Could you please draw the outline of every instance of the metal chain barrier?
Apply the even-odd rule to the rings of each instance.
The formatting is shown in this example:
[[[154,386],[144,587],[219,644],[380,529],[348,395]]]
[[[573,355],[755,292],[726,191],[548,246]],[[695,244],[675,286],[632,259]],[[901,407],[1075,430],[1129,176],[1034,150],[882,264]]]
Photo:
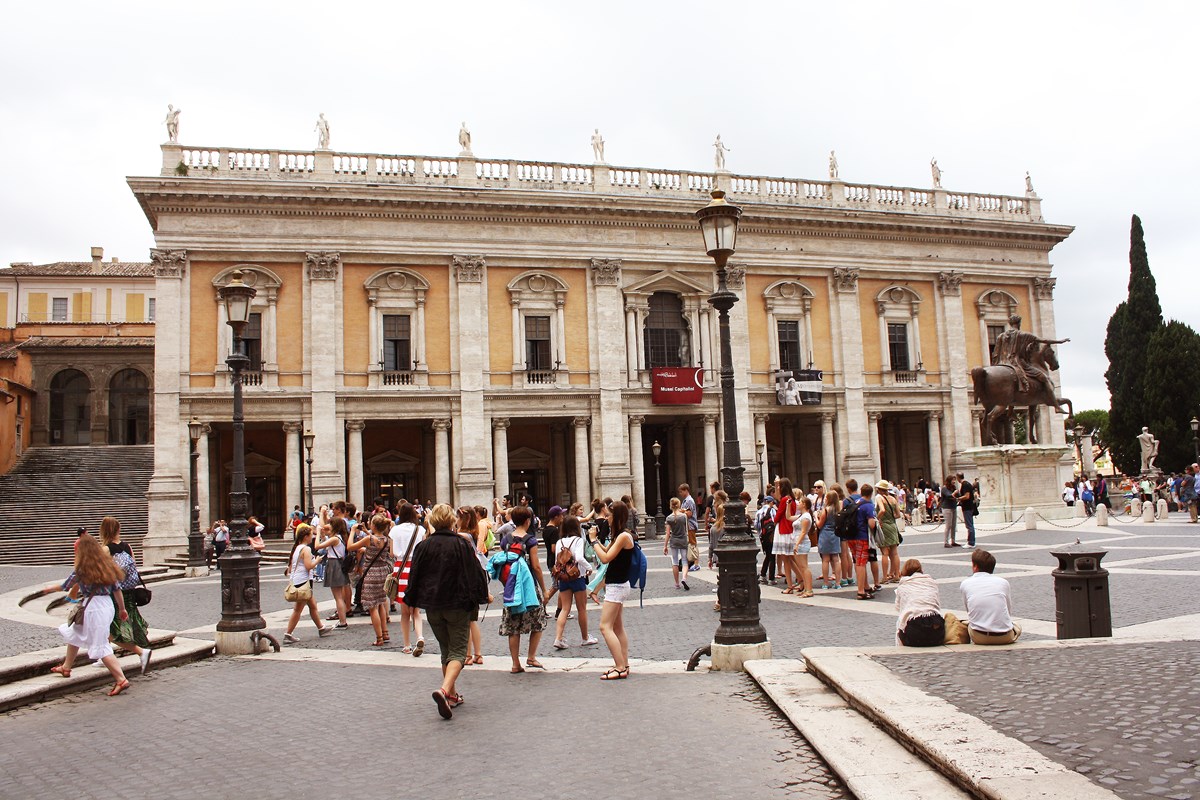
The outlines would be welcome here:
[[[976,531],[991,532],[1001,532],[1017,526],[1023,524],[1023,519],[1019,518],[1011,522],[997,527],[990,526],[986,526],[976,523],[975,526]],[[935,523],[926,527],[915,525],[906,525],[906,530],[912,530],[919,533],[925,533],[934,532],[942,529],[944,523]],[[965,527],[960,526],[958,530],[965,530]]]
[[[1091,517],[1084,517],[1073,523],[1069,524],[1060,524],[1043,516],[1040,512],[1035,512],[1038,518],[1047,523],[1055,527],[1068,529],[1077,527],[1090,521]]]

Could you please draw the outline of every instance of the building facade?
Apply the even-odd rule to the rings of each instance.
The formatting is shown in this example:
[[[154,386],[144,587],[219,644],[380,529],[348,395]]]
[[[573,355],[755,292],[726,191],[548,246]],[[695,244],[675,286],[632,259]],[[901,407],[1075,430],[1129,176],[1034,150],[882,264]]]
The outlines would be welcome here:
[[[681,482],[704,486],[721,467],[717,316],[706,300],[717,286],[712,261],[704,254],[694,212],[720,187],[744,212],[730,277],[739,299],[731,318],[739,438],[749,490],[777,473],[809,486],[817,477],[910,480],[965,466],[959,452],[980,442],[968,370],[990,361],[990,345],[1014,312],[1045,338],[1055,336],[1050,250],[1072,229],[1044,223],[1037,195],[1007,196],[749,176],[517,161],[212,148],[165,144],[161,174],[128,181],[154,230],[153,267],[159,324],[154,354],[155,478],[151,481],[149,559],[181,549],[187,527],[188,419],[208,423],[199,447],[202,519],[226,515],[229,480],[231,388],[225,361],[232,345],[217,292],[238,270],[257,290],[245,345],[252,367],[245,382],[247,466],[252,512],[278,526],[292,506],[345,496],[360,502],[376,496],[488,504],[494,496],[528,491],[537,505],[630,492],[638,508],[650,511]],[[1041,441],[1063,442],[1062,418],[1044,414]],[[316,434],[311,475],[306,474],[302,433]],[[798,377],[806,404],[785,382]],[[663,405],[672,390],[688,404]]]

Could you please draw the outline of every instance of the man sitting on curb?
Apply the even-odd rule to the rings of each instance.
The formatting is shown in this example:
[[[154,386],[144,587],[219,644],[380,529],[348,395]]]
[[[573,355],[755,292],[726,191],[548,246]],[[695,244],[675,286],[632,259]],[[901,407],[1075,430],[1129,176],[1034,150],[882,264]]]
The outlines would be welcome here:
[[[975,549],[971,558],[973,574],[959,585],[967,611],[970,640],[977,645],[1002,645],[1016,642],[1021,633],[1020,627],[1013,622],[1011,615],[1011,595],[1009,581],[992,574],[996,565],[996,558],[984,549]]]

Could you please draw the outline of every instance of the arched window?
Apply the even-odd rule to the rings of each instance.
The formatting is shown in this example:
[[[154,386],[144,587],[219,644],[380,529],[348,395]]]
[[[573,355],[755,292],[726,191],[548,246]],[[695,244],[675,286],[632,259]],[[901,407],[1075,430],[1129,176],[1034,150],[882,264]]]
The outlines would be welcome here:
[[[644,337],[647,368],[692,366],[692,351],[689,330],[685,316],[681,297],[673,292],[657,291],[649,297],[649,308],[644,327]]]
[[[565,304],[568,288],[562,280],[547,272],[527,272],[512,280],[507,287],[510,293],[512,320],[514,381],[521,379],[525,385],[567,385],[569,371],[565,350]]]
[[[795,372],[810,367],[814,361],[811,321],[811,310],[814,294],[806,285],[790,280],[782,280],[770,285],[763,294],[767,310],[769,335],[768,344],[772,372],[785,371]]]
[[[979,321],[981,349],[981,364],[988,367],[994,363],[994,349],[996,337],[1007,329],[1009,316],[1018,313],[1018,303],[1015,297],[1006,291],[999,289],[991,289],[980,294],[976,301],[977,314]]]
[[[924,367],[922,362],[919,320],[921,297],[909,287],[896,285],[884,289],[875,298],[879,325],[881,368],[885,385],[897,383],[916,383],[923,380]]]
[[[130,368],[119,371],[112,378],[109,384],[109,438],[109,444],[120,445],[141,445],[150,443],[150,405],[149,382],[146,376],[139,370]]]
[[[364,284],[369,303],[368,332],[372,355],[369,373],[370,386],[428,385],[428,366],[425,362],[425,303],[430,284],[420,273],[402,268],[392,268],[374,274]]]
[[[242,352],[250,358],[250,363],[243,375],[243,385],[257,385],[276,386],[278,377],[277,348],[277,301],[282,282],[278,275],[261,265],[241,264],[221,271],[212,281],[217,314],[218,358],[216,369],[218,373],[228,372],[225,361],[233,345],[232,331],[226,320],[226,308],[219,295],[219,289],[231,281],[235,270],[242,271],[242,281],[258,291],[251,302],[251,314],[242,336]]]
[[[54,445],[91,445],[90,382],[84,373],[74,369],[65,369],[56,374],[52,379],[50,389],[50,443]]]

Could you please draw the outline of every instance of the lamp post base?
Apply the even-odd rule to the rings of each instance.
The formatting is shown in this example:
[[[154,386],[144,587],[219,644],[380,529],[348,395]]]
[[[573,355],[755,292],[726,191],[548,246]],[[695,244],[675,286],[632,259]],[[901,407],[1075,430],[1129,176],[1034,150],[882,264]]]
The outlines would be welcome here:
[[[202,577],[208,576],[210,572],[208,567],[203,564],[199,566],[189,566],[185,567],[185,577],[189,578]]]
[[[220,655],[237,655],[256,654],[256,644],[252,641],[251,636],[255,631],[247,630],[245,631],[216,631],[216,638],[215,642],[216,652]]]
[[[744,665],[747,661],[768,659],[772,657],[771,642],[767,641],[749,644],[720,644],[715,642],[711,643],[711,669],[715,671],[731,672],[738,671],[744,671]]]

